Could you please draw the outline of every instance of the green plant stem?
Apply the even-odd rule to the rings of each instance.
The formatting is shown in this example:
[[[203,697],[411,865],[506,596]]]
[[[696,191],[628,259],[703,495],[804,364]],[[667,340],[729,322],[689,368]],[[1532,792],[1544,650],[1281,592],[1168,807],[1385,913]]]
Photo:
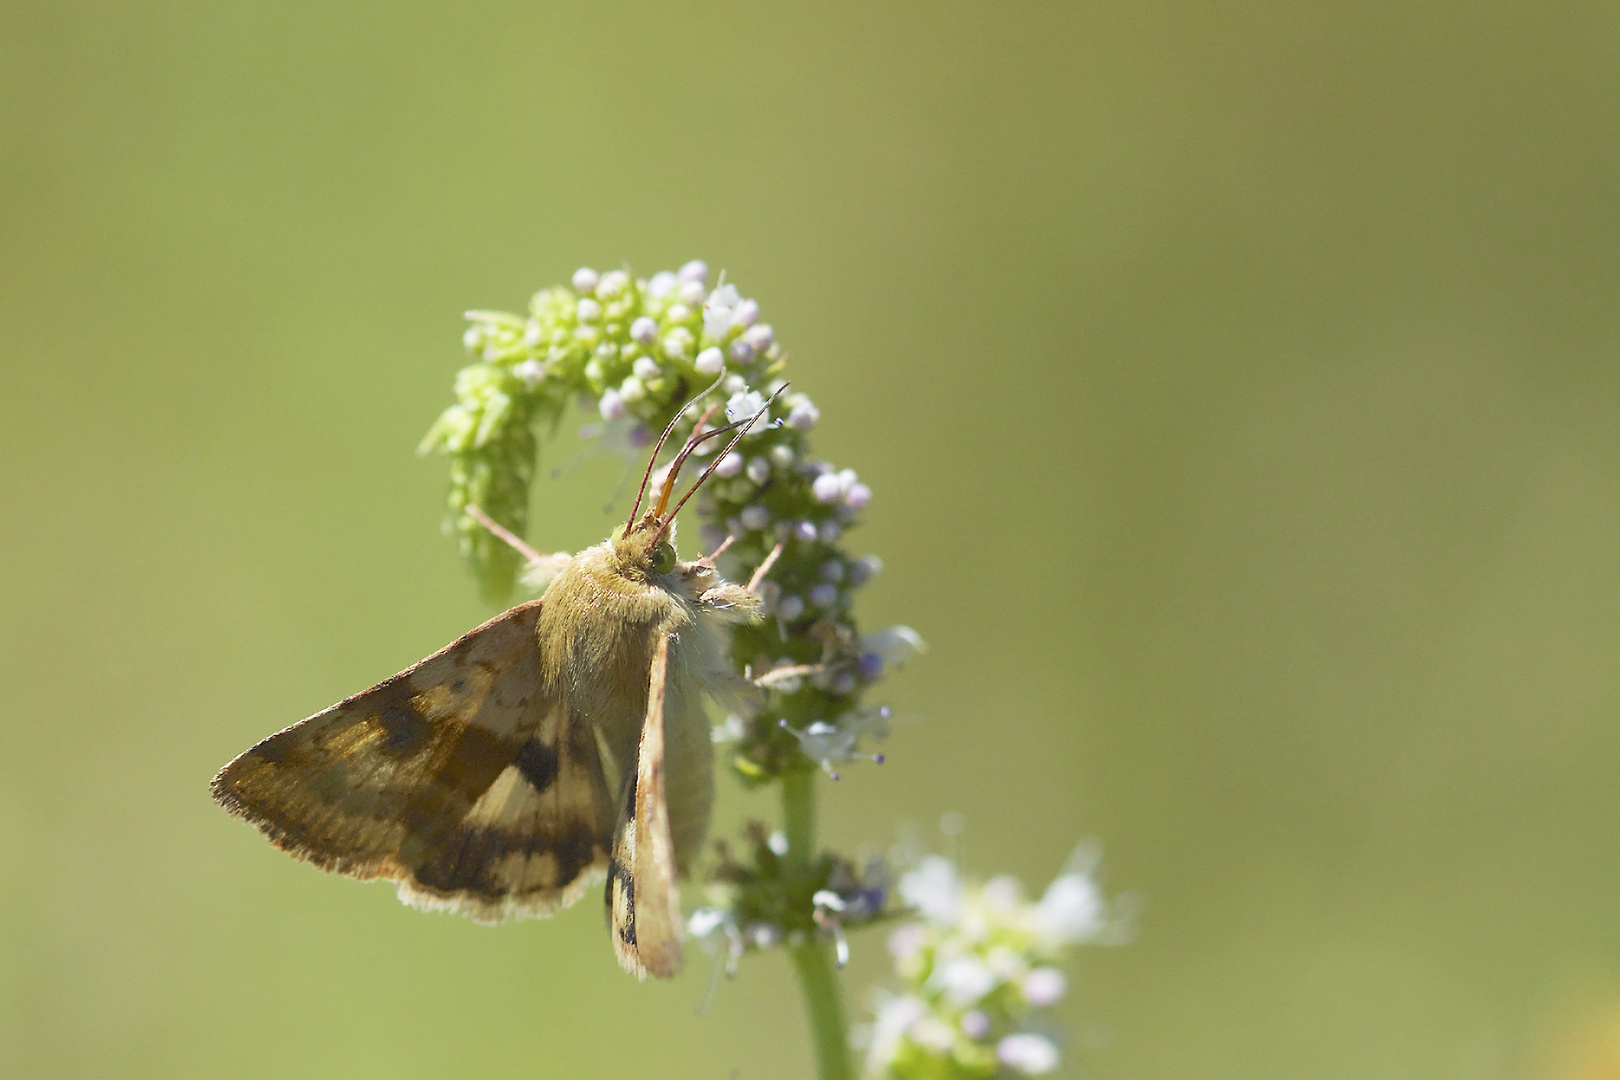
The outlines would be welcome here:
[[[854,1077],[840,985],[828,945],[813,936],[789,950],[797,972],[810,1023],[820,1080],[850,1080]],[[806,873],[815,858],[815,772],[811,770],[790,770],[781,776],[784,828],[788,843],[786,862],[790,880]]]

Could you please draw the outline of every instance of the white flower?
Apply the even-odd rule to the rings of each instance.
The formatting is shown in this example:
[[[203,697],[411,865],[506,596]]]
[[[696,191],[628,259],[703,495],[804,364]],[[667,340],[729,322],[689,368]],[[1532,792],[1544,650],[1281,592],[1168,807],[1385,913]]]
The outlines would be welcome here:
[[[1083,873],[1068,873],[1054,880],[1036,907],[1035,928],[1038,935],[1051,946],[1082,942],[1096,935],[1104,928],[1104,905],[1096,884]]]
[[[545,372],[543,364],[538,360],[531,358],[520,363],[513,369],[513,373],[519,377],[531,390],[543,379]]]
[[[790,413],[788,419],[788,423],[797,430],[807,432],[813,429],[820,417],[819,410],[808,398],[798,395],[798,400],[790,405]]]
[[[720,909],[711,907],[698,908],[688,919],[687,930],[692,937],[703,939],[712,934],[727,922],[727,913]]]
[[[893,1058],[912,1028],[929,1013],[927,1005],[915,996],[886,997],[878,1006],[873,1027],[868,1057],[868,1070],[874,1073],[881,1073]]]
[[[920,861],[917,866],[902,877],[898,885],[899,896],[909,905],[916,908],[923,917],[931,922],[944,925],[954,922],[961,903],[962,886],[954,865],[950,860],[938,855],[931,855]]]
[[[674,289],[677,283],[676,275],[669,271],[663,271],[653,275],[647,286],[647,295],[654,299],[662,299],[670,294]]]
[[[904,662],[914,654],[927,651],[927,645],[916,631],[908,626],[896,625],[880,631],[861,637],[861,652],[874,654],[881,658],[886,666],[893,666]]]
[[[813,496],[819,503],[830,504],[840,501],[844,494],[837,475],[833,473],[825,473],[816,477],[811,486]]]
[[[724,355],[718,347],[710,346],[698,353],[694,363],[696,369],[699,373],[709,376],[718,375],[724,367]]]
[[[997,1045],[997,1058],[1005,1065],[1027,1075],[1039,1075],[1052,1072],[1058,1066],[1059,1056],[1056,1046],[1049,1040],[1042,1036],[1030,1033],[1019,1033],[1004,1037]]]
[[[619,396],[624,402],[631,403],[644,399],[646,395],[646,388],[641,379],[633,375],[624,379],[619,388]]]
[[[1039,1008],[1048,1007],[1057,1003],[1065,995],[1068,981],[1062,971],[1051,967],[1042,967],[1030,972],[1025,978],[1022,984],[1023,995],[1030,1005]]]
[[[581,267],[574,272],[571,280],[574,290],[582,295],[590,295],[597,287],[599,276],[595,270],[587,267]]]
[[[734,394],[728,401],[725,409],[728,422],[736,422],[757,414],[765,407],[766,399],[757,391],[748,390]]]
[[[989,968],[976,957],[969,955],[949,960],[936,971],[931,980],[938,983],[948,1001],[958,1008],[965,1008],[978,1002],[993,990],[997,980]]]
[[[671,359],[683,358],[693,342],[691,332],[684,327],[677,326],[669,331],[663,338],[662,347],[664,354]]]

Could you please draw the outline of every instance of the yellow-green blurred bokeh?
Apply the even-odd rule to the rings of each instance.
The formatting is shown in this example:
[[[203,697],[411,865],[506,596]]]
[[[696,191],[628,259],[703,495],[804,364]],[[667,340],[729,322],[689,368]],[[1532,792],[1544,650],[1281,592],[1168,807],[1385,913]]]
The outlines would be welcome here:
[[[638,986],[615,969],[594,902],[555,921],[492,930],[404,909],[386,888],[331,879],[285,858],[208,802],[208,776],[248,743],[400,668],[488,615],[438,527],[445,467],[411,451],[448,396],[466,307],[516,307],[581,264],[652,271],[700,256],[759,299],[823,414],[817,449],[869,481],[877,496],[854,545],[886,560],[861,613],[867,626],[910,622],[934,647],[886,687],[902,716],[884,765],[823,786],[826,840],[848,850],[961,810],[966,864],[1043,884],[1082,835],[1105,839],[1107,885],[1145,899],[1135,944],[1083,953],[1067,1003],[1069,1074],[1103,1078],[1606,1078],[1620,986],[1620,9],[1602,4],[522,4],[10,3],[0,4],[0,663],[0,1075],[22,1077],[809,1077],[808,1042],[786,964],[752,959],[700,1017],[704,964],[673,985]],[[599,458],[555,479],[538,482],[531,541],[570,550],[600,538],[616,470]],[[885,968],[876,934],[855,940],[854,1004]],[[728,793],[720,826],[771,808]]]

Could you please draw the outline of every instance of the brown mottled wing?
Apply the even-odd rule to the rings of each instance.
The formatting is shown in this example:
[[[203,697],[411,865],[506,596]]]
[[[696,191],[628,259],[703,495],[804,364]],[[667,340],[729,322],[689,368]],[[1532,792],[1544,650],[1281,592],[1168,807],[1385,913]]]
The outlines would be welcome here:
[[[680,935],[682,924],[664,773],[664,713],[669,637],[659,638],[650,669],[648,701],[635,772],[627,786],[622,816],[615,832],[605,897],[615,950],[622,969],[644,980],[648,974],[668,979],[678,971],[682,958]]]
[[[260,742],[228,765],[213,781],[213,795],[230,812],[247,819],[292,856],[359,879],[393,879],[407,903],[456,910],[485,921],[550,911],[578,896],[591,870],[605,871],[611,807],[593,741],[569,737],[564,708],[541,697],[535,629],[543,601],[533,601],[495,618],[402,673]]]

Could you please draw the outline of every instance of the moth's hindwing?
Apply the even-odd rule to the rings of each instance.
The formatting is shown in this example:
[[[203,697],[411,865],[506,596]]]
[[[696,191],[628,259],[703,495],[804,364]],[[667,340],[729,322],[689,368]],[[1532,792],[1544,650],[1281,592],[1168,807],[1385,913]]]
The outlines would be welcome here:
[[[536,630],[541,600],[513,608],[389,680],[267,738],[231,762],[212,782],[213,796],[229,811],[250,821],[283,851],[332,871],[363,879],[393,879],[407,902],[461,912],[482,921],[548,913],[577,897],[594,874],[605,870],[612,808],[592,739],[573,736],[562,703],[541,697]]]
[[[634,773],[626,786],[621,819],[616,827],[605,897],[614,947],[622,969],[637,976],[673,977],[681,965],[681,915],[665,782],[664,721],[669,642],[665,635],[658,640],[650,668],[647,709]]]

